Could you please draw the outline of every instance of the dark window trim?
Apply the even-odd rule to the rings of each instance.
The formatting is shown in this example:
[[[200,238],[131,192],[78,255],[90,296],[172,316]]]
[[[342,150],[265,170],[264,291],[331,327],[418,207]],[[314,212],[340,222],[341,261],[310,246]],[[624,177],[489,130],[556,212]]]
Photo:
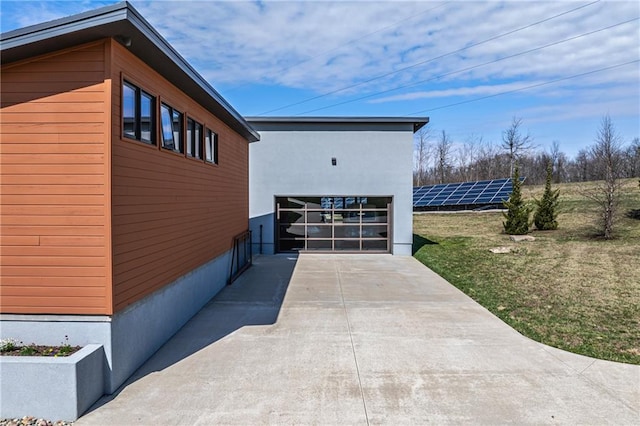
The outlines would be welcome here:
[[[120,135],[121,139],[139,142],[144,146],[201,162],[207,164],[215,166],[219,165],[219,134],[206,124],[206,120],[200,121],[190,115],[186,109],[182,112],[172,107],[170,102],[166,101],[163,96],[157,95],[144,89],[137,83],[135,78],[130,78],[120,72],[120,100],[121,106]],[[173,114],[177,113],[181,115],[179,136],[182,141],[178,150],[164,145],[164,132],[162,120],[163,105],[168,108],[172,121],[172,131],[174,128]],[[125,133],[124,119],[125,115],[124,110],[125,106],[124,97],[125,85],[134,91],[134,136]],[[200,125],[200,157],[187,155],[187,144],[191,144],[191,140],[187,140],[187,129],[189,120]],[[151,122],[150,126],[151,140],[142,139],[141,113],[142,99],[143,94],[149,97],[151,101]],[[213,138],[212,145],[212,161],[207,159],[207,149],[206,140],[208,134]]]
[[[121,88],[120,92],[121,108],[121,138],[125,139],[138,141],[150,146],[157,146],[156,130],[157,116],[157,97],[151,93],[143,89],[137,84],[126,78],[121,77]],[[133,91],[134,99],[133,123],[134,127],[132,135],[125,132],[125,106],[124,97],[125,86]],[[142,99],[143,95],[149,98],[151,102],[150,109],[150,138],[146,139],[142,137]]]
[[[206,163],[209,164],[218,165],[218,134],[209,127],[205,127],[204,136],[204,144],[205,142],[204,151],[204,158]],[[206,154],[206,148],[207,150],[206,141],[208,134],[213,137],[212,146],[212,161],[208,160]]]
[[[160,115],[161,143],[160,145],[163,151],[170,152],[184,156],[185,148],[185,118],[186,114],[176,109],[161,99],[160,106]],[[163,118],[163,112],[165,108],[168,112],[170,121],[171,133],[171,144],[167,146],[165,136]],[[180,114],[179,127],[180,125],[179,131],[176,131],[175,124],[176,124],[175,115]],[[176,135],[178,135],[178,142],[176,145]]]
[[[187,147],[186,152],[187,158],[193,159],[199,161],[203,161],[204,157],[203,149],[204,147],[205,126],[200,122],[190,116],[187,116],[187,124],[186,128],[187,140]],[[195,132],[197,126],[199,126],[200,133],[199,134],[199,140],[194,142]],[[196,144],[199,146],[198,155],[195,155],[196,148]],[[191,137],[188,136],[191,131]]]

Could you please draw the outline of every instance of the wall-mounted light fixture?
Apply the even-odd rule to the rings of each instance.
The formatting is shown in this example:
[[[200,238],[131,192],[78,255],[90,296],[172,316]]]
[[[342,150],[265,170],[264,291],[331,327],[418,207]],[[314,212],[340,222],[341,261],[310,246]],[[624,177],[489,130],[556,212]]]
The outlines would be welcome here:
[[[332,166],[336,166],[337,165],[337,161],[336,157],[332,157],[331,162]]]
[[[130,47],[132,43],[132,42],[131,38],[123,35],[119,35],[115,37],[118,42],[119,42],[126,47]]]

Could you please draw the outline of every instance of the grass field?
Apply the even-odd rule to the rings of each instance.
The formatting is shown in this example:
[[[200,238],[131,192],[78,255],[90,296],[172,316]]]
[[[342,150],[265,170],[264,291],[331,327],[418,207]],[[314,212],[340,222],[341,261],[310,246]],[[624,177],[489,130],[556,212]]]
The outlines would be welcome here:
[[[603,359],[640,364],[640,216],[640,190],[637,179],[626,181],[615,230],[616,238],[608,241],[598,238],[595,226],[597,211],[595,205],[580,195],[580,184],[555,185],[560,189],[559,229],[555,231],[531,231],[536,241],[514,243],[503,232],[501,212],[429,213],[414,215],[414,245],[415,257],[523,334],[535,340],[569,351]],[[524,187],[522,192],[526,201],[542,195],[543,186]],[[506,254],[493,254],[488,249],[502,246],[511,247],[513,251]]]

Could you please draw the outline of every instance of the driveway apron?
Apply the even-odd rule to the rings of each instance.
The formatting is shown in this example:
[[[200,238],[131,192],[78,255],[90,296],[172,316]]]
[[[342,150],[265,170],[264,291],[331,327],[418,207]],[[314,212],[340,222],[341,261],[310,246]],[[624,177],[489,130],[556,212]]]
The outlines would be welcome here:
[[[386,424],[640,424],[640,366],[597,360],[548,347],[521,335],[412,257],[384,255],[302,254],[296,258],[284,255],[256,257],[254,266],[212,300],[130,378],[116,394],[102,398],[76,425],[135,424],[192,424],[196,425],[301,424],[353,425]]]

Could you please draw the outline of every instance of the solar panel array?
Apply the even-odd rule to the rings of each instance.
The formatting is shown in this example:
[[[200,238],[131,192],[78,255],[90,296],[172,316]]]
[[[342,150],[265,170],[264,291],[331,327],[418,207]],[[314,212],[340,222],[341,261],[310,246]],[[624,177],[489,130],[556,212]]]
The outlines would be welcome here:
[[[451,206],[478,205],[499,204],[507,200],[512,190],[512,182],[510,178],[459,183],[443,184],[428,186],[414,187],[413,192],[413,207],[428,207]],[[521,183],[525,178],[520,178]]]

